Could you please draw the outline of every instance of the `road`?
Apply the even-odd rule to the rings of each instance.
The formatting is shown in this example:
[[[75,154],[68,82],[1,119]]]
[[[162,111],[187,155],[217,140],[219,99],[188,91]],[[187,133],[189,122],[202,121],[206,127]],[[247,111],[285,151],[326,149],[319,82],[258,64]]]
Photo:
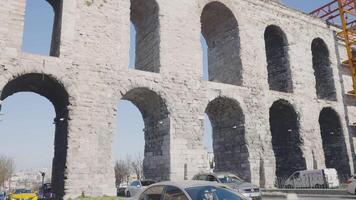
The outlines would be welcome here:
[[[288,200],[339,200],[356,199],[356,196],[350,195],[298,195],[297,198],[293,197],[292,198],[288,198]],[[287,198],[285,197],[263,197],[263,200],[287,200]]]
[[[334,200],[351,199],[356,199],[356,196],[354,195],[298,195],[298,200]]]

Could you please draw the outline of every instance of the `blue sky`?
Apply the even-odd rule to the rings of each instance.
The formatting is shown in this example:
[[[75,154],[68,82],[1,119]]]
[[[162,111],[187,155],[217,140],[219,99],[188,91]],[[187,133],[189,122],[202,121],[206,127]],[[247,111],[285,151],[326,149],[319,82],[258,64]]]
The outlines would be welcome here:
[[[4,114],[0,123],[0,154],[9,156],[14,158],[17,166],[17,170],[50,167],[53,155],[54,131],[53,119],[55,114],[52,104],[45,98],[33,93],[18,93],[7,98],[3,103],[1,112]],[[144,127],[142,117],[138,109],[128,101],[122,101],[118,103],[118,115],[117,122],[118,128],[115,132],[115,141],[113,150],[117,159],[124,159],[127,155],[134,156],[138,154],[143,154],[144,140],[142,131]],[[53,13],[50,7],[45,0],[27,0],[25,28],[24,33],[23,51],[38,54],[48,55],[52,29],[47,27],[51,27],[53,22]],[[330,1],[328,0],[283,0],[286,5],[293,8],[308,12]],[[204,145],[211,151],[211,127],[209,121],[206,116]],[[132,39],[130,53],[130,62],[129,67],[133,69],[134,63],[134,36]],[[206,56],[204,59],[204,77],[207,78]],[[131,25],[131,37],[134,33],[134,29]],[[207,49],[203,48],[204,52]]]

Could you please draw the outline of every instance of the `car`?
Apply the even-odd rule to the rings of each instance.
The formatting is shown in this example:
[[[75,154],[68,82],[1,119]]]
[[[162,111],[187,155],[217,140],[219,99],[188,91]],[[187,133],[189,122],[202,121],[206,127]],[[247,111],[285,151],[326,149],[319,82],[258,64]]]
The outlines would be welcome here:
[[[5,195],[2,193],[0,193],[0,200],[5,200]]]
[[[125,192],[126,197],[130,197],[135,195],[140,191],[144,189],[148,186],[155,183],[155,181],[151,180],[136,180],[132,182],[126,187]]]
[[[41,196],[40,194],[42,200],[50,200],[54,199],[54,193],[52,191],[51,183],[44,183],[40,190],[41,194]]]
[[[294,172],[284,183],[284,188],[289,188],[287,189],[296,188],[338,188],[340,184],[339,182],[338,175],[336,169],[332,168],[331,168],[326,169],[306,170],[298,171]]]
[[[125,191],[127,186],[126,185],[124,186],[120,184],[120,185],[117,189],[117,196],[120,197],[125,197],[126,196]]]
[[[355,175],[349,179],[347,183],[348,183],[347,191],[352,194],[355,194],[356,196],[356,175]]]
[[[186,180],[188,181],[174,182],[169,181],[156,183],[151,185],[144,190],[143,190],[134,197],[128,198],[131,200],[220,200],[224,199],[233,200],[248,200],[245,196],[233,190],[226,186],[226,185],[214,182],[200,181]]]
[[[231,173],[227,172],[219,172],[217,173],[202,173],[198,174],[193,177],[193,180],[200,180],[205,181],[216,182],[227,185],[228,186],[234,190],[242,194],[251,200],[259,200],[263,199],[261,194],[260,189],[258,186],[251,183],[247,182],[235,175]]]
[[[12,193],[10,193],[9,198],[9,200],[25,200],[23,199],[30,200],[37,200],[38,198],[37,193],[36,193],[29,189],[17,189]]]

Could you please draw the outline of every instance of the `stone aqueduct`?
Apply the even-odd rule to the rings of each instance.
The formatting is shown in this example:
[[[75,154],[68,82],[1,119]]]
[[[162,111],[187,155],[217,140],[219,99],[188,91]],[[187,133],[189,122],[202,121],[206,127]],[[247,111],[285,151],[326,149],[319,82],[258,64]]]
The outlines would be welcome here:
[[[329,167],[335,167],[340,175],[353,174],[354,134],[352,124],[356,115],[353,98],[345,95],[351,79],[339,63],[346,54],[334,38],[334,30],[320,20],[270,1],[236,0],[77,0],[48,0],[55,10],[51,56],[42,56],[23,53],[21,50],[26,0],[1,0],[0,15],[0,85],[1,101],[18,92],[27,91],[38,93],[51,101],[56,111],[55,148],[53,163],[53,186],[58,197],[74,197],[84,193],[90,196],[115,194],[112,146],[117,104],[120,99],[129,100],[137,106],[143,115],[145,126],[145,152],[144,169],[146,177],[151,178],[179,180],[191,177],[205,167],[202,159],[204,152],[202,141],[203,134],[204,112],[209,116],[213,127],[213,143],[217,170],[232,171],[255,183],[265,187],[274,187],[274,177],[284,177],[296,170]],[[129,29],[130,19],[136,28],[136,69],[128,69]],[[200,42],[201,33],[208,43],[209,81],[202,80],[202,53]]]

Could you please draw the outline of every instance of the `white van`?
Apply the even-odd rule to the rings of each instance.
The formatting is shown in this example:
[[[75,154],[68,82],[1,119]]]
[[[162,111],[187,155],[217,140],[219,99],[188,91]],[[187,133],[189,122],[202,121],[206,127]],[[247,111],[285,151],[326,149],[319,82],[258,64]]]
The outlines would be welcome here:
[[[329,168],[327,169],[309,170],[297,171],[295,172],[285,181],[284,186],[286,188],[335,188],[339,187],[339,181],[338,177],[337,172],[334,168]]]

